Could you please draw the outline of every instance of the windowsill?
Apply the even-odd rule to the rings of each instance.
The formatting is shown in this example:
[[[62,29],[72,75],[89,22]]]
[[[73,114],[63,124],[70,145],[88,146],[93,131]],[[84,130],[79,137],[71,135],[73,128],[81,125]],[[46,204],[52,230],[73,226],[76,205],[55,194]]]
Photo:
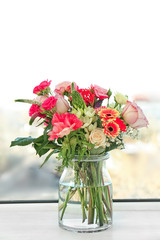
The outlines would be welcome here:
[[[34,239],[41,240],[49,240],[58,239],[62,240],[83,239],[92,240],[96,239],[115,240],[130,240],[134,239],[147,240],[152,239],[156,240],[160,239],[160,202],[134,202],[126,203],[114,203],[113,206],[114,210],[113,215],[113,225],[111,228],[104,231],[92,234],[91,233],[83,234],[70,232],[59,228],[57,220],[57,203],[37,204],[4,204],[0,205],[0,239],[15,240],[30,240]]]

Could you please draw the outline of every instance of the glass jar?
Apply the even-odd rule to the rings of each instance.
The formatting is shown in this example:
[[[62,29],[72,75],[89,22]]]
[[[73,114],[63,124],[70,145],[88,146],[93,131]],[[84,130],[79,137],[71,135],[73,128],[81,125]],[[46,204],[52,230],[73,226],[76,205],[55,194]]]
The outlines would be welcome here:
[[[59,198],[58,211],[59,225],[63,228],[71,231],[80,232],[91,232],[100,231],[106,229],[112,225],[112,186],[111,179],[107,170],[106,165],[106,161],[109,157],[109,153],[102,156],[97,155],[92,155],[88,158],[86,156],[83,160],[79,161],[77,156],[73,159],[69,167],[65,168],[61,176],[59,183]]]

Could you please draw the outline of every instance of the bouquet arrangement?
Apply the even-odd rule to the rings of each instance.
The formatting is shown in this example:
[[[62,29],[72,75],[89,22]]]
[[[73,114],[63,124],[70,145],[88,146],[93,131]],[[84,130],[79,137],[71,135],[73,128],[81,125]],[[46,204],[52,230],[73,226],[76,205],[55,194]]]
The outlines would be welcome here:
[[[88,88],[79,88],[75,82],[63,82],[57,85],[52,93],[51,82],[47,80],[42,82],[32,90],[36,96],[33,100],[23,99],[17,99],[16,102],[22,102],[31,104],[29,111],[30,121],[30,125],[37,120],[38,126],[42,126],[44,130],[42,135],[36,138],[28,137],[17,138],[11,142],[11,146],[24,146],[30,144],[35,148],[37,154],[40,156],[47,154],[42,166],[54,153],[58,153],[58,159],[62,159],[62,168],[70,166],[75,167],[77,174],[75,178],[76,185],[81,183],[86,186],[86,181],[93,186],[93,183],[103,182],[103,177],[98,175],[99,166],[95,166],[81,161],[85,157],[86,159],[93,155],[102,155],[116,148],[120,149],[124,149],[124,137],[127,135],[136,136],[139,127],[147,127],[148,122],[143,112],[138,105],[134,102],[129,101],[127,96],[117,93],[113,96],[111,91],[96,85],[92,85]],[[107,221],[106,212],[110,212],[109,210],[107,193],[103,192],[102,190],[97,192],[96,188],[89,189],[88,197],[92,199],[92,207],[89,199],[85,201],[87,198],[84,188],[82,191],[70,188],[64,201],[60,208],[62,211],[61,218],[62,220],[68,202],[77,191],[79,194],[82,207],[82,221],[84,222],[86,218],[86,211],[88,211],[88,223],[93,223],[95,214],[97,212],[96,218],[101,226]],[[72,159],[74,159],[76,154],[78,162],[73,163]],[[99,211],[102,201],[104,204]],[[86,179],[86,172],[88,172],[88,176]]]

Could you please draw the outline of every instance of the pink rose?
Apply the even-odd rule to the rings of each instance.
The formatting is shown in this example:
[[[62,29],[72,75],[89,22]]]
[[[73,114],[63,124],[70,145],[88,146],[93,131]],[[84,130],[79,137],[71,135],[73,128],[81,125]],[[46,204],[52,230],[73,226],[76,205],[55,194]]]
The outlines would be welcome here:
[[[69,108],[69,102],[68,104],[67,100],[65,100],[63,96],[59,94],[56,94],[55,97],[57,100],[55,107],[56,107],[56,111],[59,115],[60,114],[67,112]]]
[[[51,82],[51,79],[50,81],[46,80],[44,81],[43,81],[37,86],[33,89],[33,93],[37,94],[41,92],[41,91],[46,89],[46,88],[50,86]]]
[[[70,92],[71,88],[71,86],[72,82],[66,81],[65,81],[61,83],[57,85],[56,84],[55,91],[55,92],[59,94],[63,94],[65,91]],[[77,90],[77,86],[75,82],[74,83],[74,90]]]
[[[37,96],[34,100],[40,103],[42,103],[48,98],[45,96]]]
[[[51,141],[60,137],[61,139],[64,136],[69,134],[70,132],[75,130],[79,128],[83,125],[83,122],[79,120],[75,114],[68,113],[64,113],[60,115],[57,113],[56,112],[53,116],[52,121],[53,129],[47,134],[50,136],[49,139]]]
[[[97,85],[91,85],[91,89],[93,89],[95,96],[101,100],[107,98],[108,98],[107,92],[109,91],[105,89],[101,87],[100,87]]]
[[[139,106],[134,102],[133,103],[129,101],[128,100],[123,110],[122,115],[122,116],[126,123],[128,123],[132,128],[136,128],[147,127],[148,125],[148,121],[145,116],[143,112]]]
[[[55,107],[57,100],[55,97],[51,96],[52,97],[48,97],[42,104],[41,107],[46,110],[50,110]]]

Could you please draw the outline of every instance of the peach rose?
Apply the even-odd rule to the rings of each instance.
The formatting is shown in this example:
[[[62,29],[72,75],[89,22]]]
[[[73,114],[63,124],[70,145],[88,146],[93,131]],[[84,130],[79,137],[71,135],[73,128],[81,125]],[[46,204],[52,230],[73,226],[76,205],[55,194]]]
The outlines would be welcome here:
[[[55,97],[57,100],[55,107],[56,107],[56,111],[59,115],[60,114],[67,112],[69,108],[69,102],[68,104],[67,100],[65,100],[63,96],[59,94],[56,94]]]
[[[129,101],[128,100],[123,110],[122,115],[122,116],[126,123],[128,123],[132,128],[136,128],[147,127],[148,125],[148,121],[140,107],[134,102],[133,103]]]
[[[66,90],[67,92],[71,90],[71,86],[72,82],[67,81],[63,81],[65,82],[59,83],[60,84],[56,85],[55,90],[56,93],[61,94],[63,94]],[[77,86],[75,82],[74,83],[74,90],[77,90]]]
[[[106,136],[103,131],[103,129],[99,128],[95,128],[97,129],[93,129],[90,134],[89,137],[89,139],[90,143],[95,144],[95,148],[101,147],[105,148],[106,144]]]

